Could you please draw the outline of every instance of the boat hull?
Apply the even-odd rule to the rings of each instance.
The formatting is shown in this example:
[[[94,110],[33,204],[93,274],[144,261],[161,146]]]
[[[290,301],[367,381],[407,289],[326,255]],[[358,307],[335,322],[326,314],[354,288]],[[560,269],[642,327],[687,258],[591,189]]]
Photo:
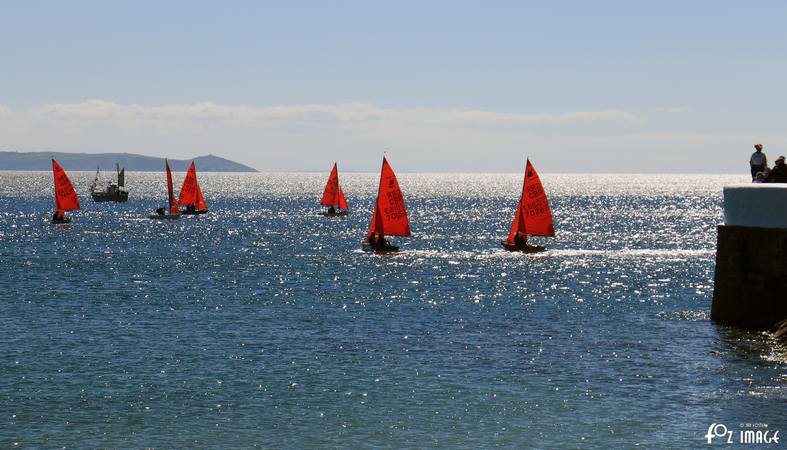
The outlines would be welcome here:
[[[207,209],[203,209],[205,210],[199,210],[193,211],[183,210],[181,211],[181,215],[200,215],[208,213],[210,211]]]
[[[67,224],[71,223],[71,219],[67,217],[61,217],[63,218],[54,219],[53,217],[52,222],[52,224]]]
[[[100,193],[92,192],[91,196],[94,202],[126,202],[128,199],[128,192],[122,192],[109,194],[105,193]]]
[[[514,251],[526,253],[538,253],[546,251],[546,248],[543,246],[534,246],[526,244],[522,245],[518,245],[510,244],[506,241],[501,241],[501,245],[503,246],[505,250],[514,252]]]
[[[325,211],[319,213],[320,215],[328,217],[343,217],[349,215],[349,211],[338,211],[334,213],[330,213]]]
[[[367,241],[365,239],[362,243],[362,247],[363,251],[378,253],[393,253],[399,251],[399,247],[387,243],[383,245],[375,244],[374,246]]]

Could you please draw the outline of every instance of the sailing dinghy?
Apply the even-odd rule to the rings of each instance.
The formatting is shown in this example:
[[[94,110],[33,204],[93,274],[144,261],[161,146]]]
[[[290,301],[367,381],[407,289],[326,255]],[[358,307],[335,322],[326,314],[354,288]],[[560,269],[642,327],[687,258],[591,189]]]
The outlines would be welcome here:
[[[71,182],[64,170],[54,159],[52,159],[55,195],[55,212],[52,218],[52,223],[57,224],[62,224],[71,222],[70,218],[66,217],[65,212],[80,209],[79,200]]]
[[[408,218],[402,193],[395,174],[384,156],[383,160],[377,198],[371,220],[367,237],[362,243],[364,251],[387,252],[395,252],[399,250],[398,246],[391,245],[384,236],[399,236],[406,237],[411,235]]]
[[[328,209],[320,214],[331,217],[336,216],[345,216],[349,214],[347,201],[339,184],[338,175],[337,163],[335,163],[326,184],[321,202],[322,207],[327,205]]]
[[[178,204],[187,208],[181,211],[181,214],[192,215],[204,214],[209,212],[203,195],[200,187],[197,181],[195,163],[192,161],[185,178],[179,195]]]
[[[532,246],[527,243],[527,236],[535,236],[554,237],[554,223],[548,200],[539,176],[528,158],[521,196],[508,238],[500,243],[507,251],[519,251],[527,253],[533,253],[545,251],[545,246]]]
[[[169,214],[166,213],[166,209],[162,207],[156,210],[157,214],[155,215],[149,215],[148,218],[153,219],[163,219],[176,220],[180,218],[181,216],[177,201],[174,196],[172,177],[170,167],[166,158],[165,163],[167,179],[168,198],[169,208]]]

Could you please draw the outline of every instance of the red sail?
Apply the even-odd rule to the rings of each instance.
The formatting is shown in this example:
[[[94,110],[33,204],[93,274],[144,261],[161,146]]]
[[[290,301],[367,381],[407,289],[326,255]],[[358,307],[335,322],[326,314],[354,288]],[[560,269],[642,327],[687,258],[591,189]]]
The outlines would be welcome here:
[[[178,202],[179,205],[186,206],[197,203],[197,185],[195,164],[192,162],[185,177],[179,197]]]
[[[196,183],[196,187],[197,199],[196,205],[195,205],[197,210],[202,210],[207,209],[207,206],[200,187],[198,183]]]
[[[340,186],[339,189],[338,194],[339,192],[338,207],[341,209],[347,209],[349,208],[345,197],[343,193],[343,191]]]
[[[168,200],[170,207],[170,214],[179,214],[179,208],[176,200],[174,196],[173,187],[172,177],[170,167],[168,163],[167,159],[165,159],[166,172],[167,176]]]
[[[554,236],[554,224],[548,200],[539,177],[533,166],[528,159],[525,174],[522,193],[514,220],[507,240],[508,244],[514,244],[516,233],[533,236]]]
[[[371,221],[368,236],[371,236],[374,232],[381,235],[400,236],[410,236],[410,228],[404,201],[396,176],[385,158],[383,160],[379,187],[377,199]]]
[[[52,161],[54,178],[55,196],[55,205],[57,210],[61,211],[76,210],[80,209],[80,206],[77,195],[70,181],[63,168],[53,159]]]
[[[335,163],[331,172],[328,180],[326,184],[321,202],[321,206],[336,206],[339,202],[338,198],[339,192],[339,188],[338,175],[337,164]]]

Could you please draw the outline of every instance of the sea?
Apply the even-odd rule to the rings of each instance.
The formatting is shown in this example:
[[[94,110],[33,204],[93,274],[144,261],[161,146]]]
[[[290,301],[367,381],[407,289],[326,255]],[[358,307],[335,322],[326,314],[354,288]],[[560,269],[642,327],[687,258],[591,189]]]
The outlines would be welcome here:
[[[531,239],[549,251],[530,255],[505,252],[499,244],[510,228],[522,183],[522,174],[456,174],[398,173],[413,233],[410,238],[392,238],[402,252],[386,256],[362,252],[360,243],[368,229],[379,173],[339,173],[352,213],[343,219],[318,215],[327,173],[197,174],[211,213],[170,222],[146,218],[167,201],[164,173],[127,173],[128,203],[94,203],[87,193],[94,173],[69,173],[82,202],[70,225],[52,225],[53,183],[51,172],[0,172],[0,448],[553,448],[708,448],[708,434],[750,429],[780,433],[787,441],[787,349],[766,333],[747,332],[710,322],[717,226],[722,220],[722,187],[748,180],[748,175],[665,175],[540,174],[554,214],[556,237]],[[711,435],[713,446],[727,446],[725,437]]]

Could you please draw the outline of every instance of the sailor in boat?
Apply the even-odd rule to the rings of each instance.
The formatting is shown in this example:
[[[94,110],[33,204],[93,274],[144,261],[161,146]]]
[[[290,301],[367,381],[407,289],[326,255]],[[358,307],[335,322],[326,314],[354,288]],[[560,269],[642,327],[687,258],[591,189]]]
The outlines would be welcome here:
[[[160,207],[156,209],[156,213],[160,216],[165,216],[166,212],[165,208],[161,207]]]
[[[378,251],[391,252],[395,252],[399,250],[399,247],[393,245],[382,235],[378,233],[373,233],[362,243],[367,250]]]
[[[370,245],[374,247],[383,247],[387,245],[388,243],[386,239],[382,236],[377,233],[374,233],[370,236],[369,241]]]
[[[527,235],[521,232],[517,232],[514,237],[514,241],[513,245],[512,245],[506,241],[502,241],[502,245],[508,250],[513,251],[521,251],[527,253],[541,252],[546,250],[544,246],[535,246],[528,244]]]
[[[65,217],[65,211],[61,209],[57,209],[53,215],[52,220],[53,223],[66,223],[70,222],[70,218]]]
[[[188,214],[195,214],[197,210],[195,204],[188,204],[186,207],[186,211],[184,211]]]
[[[329,217],[333,217],[346,216],[350,213],[347,209],[343,209],[340,205],[337,209],[337,205],[329,205],[327,209],[319,214]]]

